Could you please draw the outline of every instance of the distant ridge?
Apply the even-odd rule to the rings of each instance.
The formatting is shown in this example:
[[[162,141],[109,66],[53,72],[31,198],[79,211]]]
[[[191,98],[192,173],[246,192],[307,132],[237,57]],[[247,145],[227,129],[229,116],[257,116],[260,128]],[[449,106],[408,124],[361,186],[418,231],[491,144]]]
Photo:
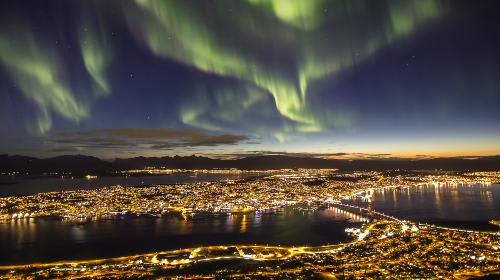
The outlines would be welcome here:
[[[146,157],[138,157],[121,159],[119,158],[112,161],[106,161],[92,156],[76,155],[66,155],[42,159],[32,157],[0,154],[0,172],[4,173],[15,172],[35,174],[40,174],[54,172],[70,172],[75,175],[94,174],[103,174],[132,169],[141,169],[147,166],[181,169],[199,169],[232,168],[251,170],[278,169],[288,168],[292,169],[301,168],[337,168],[341,170],[392,170],[396,169],[417,170],[432,170],[436,169],[462,171],[468,170],[483,171],[500,170],[500,156],[481,157],[472,159],[462,158],[404,159],[358,159],[354,160],[334,159],[327,159],[311,157],[301,157],[278,155],[271,155],[248,157],[237,159],[216,159],[200,156]]]

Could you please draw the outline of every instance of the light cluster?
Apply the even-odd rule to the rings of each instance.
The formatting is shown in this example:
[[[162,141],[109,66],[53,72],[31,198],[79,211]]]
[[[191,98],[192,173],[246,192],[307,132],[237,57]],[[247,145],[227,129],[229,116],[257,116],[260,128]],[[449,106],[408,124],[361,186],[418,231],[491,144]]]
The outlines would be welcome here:
[[[345,173],[329,170],[301,170],[294,173],[289,170],[256,179],[235,181],[231,180],[216,182],[201,182],[185,184],[158,185],[135,187],[114,186],[91,190],[82,190],[61,192],[43,193],[27,196],[16,196],[0,198],[0,220],[24,219],[50,216],[71,220],[111,218],[125,215],[146,216],[159,216],[169,213],[180,213],[184,218],[201,213],[226,213],[267,211],[289,205],[298,205],[312,209],[330,203],[338,203],[341,199],[356,196],[367,197],[373,189],[392,187],[403,188],[433,184],[487,183],[500,181],[500,172],[480,173],[450,174],[449,173],[417,174],[412,173],[393,175],[375,171]]]
[[[139,278],[162,277],[200,278],[251,279],[271,278],[276,279],[300,279],[314,277],[329,277],[353,279],[377,279],[397,276],[403,278],[464,278],[499,273],[500,257],[500,238],[499,234],[447,230],[415,224],[383,220],[370,222],[358,231],[362,233],[351,243],[312,247],[290,247],[247,245],[200,247],[110,259],[66,263],[38,264],[23,266],[10,266],[0,267],[0,279],[23,279],[27,277],[76,278]],[[227,266],[226,261],[239,260],[243,264],[236,266]]]

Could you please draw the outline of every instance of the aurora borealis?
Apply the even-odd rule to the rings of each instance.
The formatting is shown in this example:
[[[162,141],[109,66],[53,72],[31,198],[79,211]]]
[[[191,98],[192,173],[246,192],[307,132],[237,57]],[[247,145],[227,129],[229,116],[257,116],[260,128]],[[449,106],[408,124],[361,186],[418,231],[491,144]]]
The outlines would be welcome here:
[[[364,155],[369,154],[399,157],[500,155],[500,33],[495,1],[372,0],[242,0],[88,1],[17,1],[0,2],[0,153],[51,156],[61,154],[88,154],[106,158],[139,155],[225,155],[268,152]]]

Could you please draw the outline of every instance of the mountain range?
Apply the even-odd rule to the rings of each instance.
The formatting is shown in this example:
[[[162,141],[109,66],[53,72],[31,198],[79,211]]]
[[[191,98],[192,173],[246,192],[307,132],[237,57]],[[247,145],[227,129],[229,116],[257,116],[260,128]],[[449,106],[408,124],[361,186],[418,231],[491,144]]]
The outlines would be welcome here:
[[[287,168],[293,169],[300,168],[336,168],[342,170],[393,170],[397,169],[412,170],[444,170],[463,171],[467,170],[482,171],[500,170],[500,156],[496,156],[469,158],[443,158],[421,159],[357,159],[353,160],[339,159],[329,159],[310,157],[302,157],[279,155],[256,156],[234,159],[215,159],[201,156],[145,157],[119,158],[109,161],[103,160],[96,157],[80,155],[67,155],[48,158],[39,158],[15,155],[0,155],[0,173],[9,173],[13,172],[26,173],[32,175],[55,172],[69,172],[75,175],[93,174],[100,175],[131,169],[141,169],[148,166],[153,167],[162,167],[176,169],[213,169],[234,168],[248,170],[280,169]]]

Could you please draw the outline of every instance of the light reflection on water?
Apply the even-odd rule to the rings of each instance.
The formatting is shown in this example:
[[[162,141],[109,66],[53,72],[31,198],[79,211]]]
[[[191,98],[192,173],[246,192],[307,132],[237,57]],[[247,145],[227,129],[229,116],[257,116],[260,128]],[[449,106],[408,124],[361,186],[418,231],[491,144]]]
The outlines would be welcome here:
[[[68,223],[47,219],[18,220],[0,225],[0,264],[12,264],[79,259],[90,259],[129,255],[148,252],[209,245],[238,244],[301,245],[319,245],[346,242],[351,238],[343,231],[348,227],[352,227],[365,220],[363,217],[333,207],[312,211],[289,207],[272,213],[254,213],[211,216],[197,215],[187,221],[173,215],[160,218],[129,218],[91,222],[82,224]]]
[[[430,184],[411,187],[399,188],[388,188],[376,190],[372,192],[369,198],[364,201],[360,200],[350,201],[350,202],[365,206],[370,205],[373,209],[401,219],[406,219],[416,221],[453,225],[456,227],[471,228],[496,229],[488,224],[489,220],[500,218],[500,184]]]

